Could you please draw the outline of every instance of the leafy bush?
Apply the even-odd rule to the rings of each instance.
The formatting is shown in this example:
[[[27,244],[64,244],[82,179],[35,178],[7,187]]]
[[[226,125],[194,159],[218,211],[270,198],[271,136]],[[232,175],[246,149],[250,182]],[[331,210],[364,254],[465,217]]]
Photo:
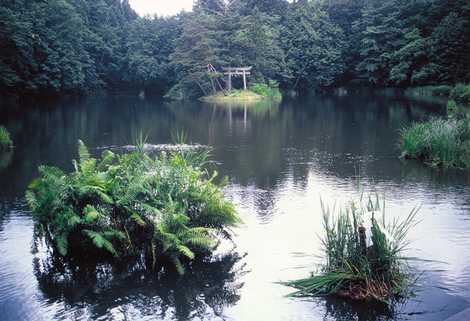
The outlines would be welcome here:
[[[5,150],[12,147],[12,141],[10,137],[10,135],[6,128],[4,126],[0,126],[0,151],[3,150]]]
[[[458,83],[452,90],[450,94],[450,98],[454,100],[458,103],[466,104],[470,104],[470,84],[466,84]]]
[[[275,81],[269,81],[269,84],[263,83],[254,83],[250,86],[250,90],[262,96],[267,97],[280,97],[282,96],[280,92],[278,83]]]
[[[373,299],[386,302],[393,297],[403,294],[409,282],[409,273],[407,273],[403,252],[407,245],[406,236],[410,228],[414,226],[417,210],[413,209],[402,221],[397,220],[387,221],[385,215],[385,204],[376,195],[375,199],[370,197],[366,200],[361,197],[360,202],[356,203],[352,202],[349,206],[342,209],[337,213],[322,204],[325,232],[325,236],[322,240],[324,251],[325,261],[320,273],[307,278],[283,283],[299,289],[290,296],[320,296],[337,295],[341,297],[358,300]],[[370,216],[371,228],[370,226],[371,244],[367,244],[365,222],[366,216]]]
[[[458,109],[458,107],[457,103],[453,100],[449,100],[447,104],[447,111],[448,115],[454,115]]]
[[[468,119],[470,115],[470,109],[465,106],[459,105],[453,100],[449,100],[447,104],[447,115],[449,119],[451,119],[462,120],[466,118]]]
[[[35,242],[42,239],[62,256],[72,257],[78,255],[91,253],[116,260],[144,258],[146,266],[153,269],[165,262],[172,262],[179,273],[183,273],[185,262],[191,261],[199,254],[211,252],[216,245],[218,236],[229,237],[228,229],[240,222],[233,205],[224,199],[219,187],[214,182],[216,173],[210,176],[202,167],[207,159],[207,152],[176,151],[152,157],[139,148],[133,152],[121,155],[116,155],[110,151],[104,151],[100,159],[92,158],[84,144],[79,140],[79,160],[74,162],[74,172],[67,174],[57,168],[44,166],[39,167],[40,176],[31,183],[26,195],[35,220]]]
[[[433,119],[429,121],[421,123],[417,123],[402,131],[401,136],[401,147],[404,157],[411,158],[420,159],[433,166],[469,168],[470,163],[467,158],[470,152],[470,122],[468,117],[461,119]]]

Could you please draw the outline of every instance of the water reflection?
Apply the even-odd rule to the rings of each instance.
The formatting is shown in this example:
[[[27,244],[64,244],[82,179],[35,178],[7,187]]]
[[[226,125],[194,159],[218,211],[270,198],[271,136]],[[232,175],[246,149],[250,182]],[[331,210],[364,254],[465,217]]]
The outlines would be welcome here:
[[[126,266],[114,267],[105,264],[64,262],[61,258],[49,256],[45,259],[35,258],[33,266],[39,289],[49,304],[63,305],[63,309],[58,310],[55,317],[59,319],[67,319],[72,316],[77,319],[101,319],[132,320],[138,319],[179,320],[215,320],[223,317],[223,312],[226,307],[236,304],[240,297],[239,291],[243,284],[237,280],[245,272],[241,257],[236,252],[195,261],[182,277],[172,272],[148,273],[143,268]]]
[[[440,321],[470,305],[470,260],[468,254],[470,243],[470,173],[456,170],[436,171],[416,162],[399,161],[397,143],[400,129],[410,123],[442,112],[433,103],[417,102],[395,92],[348,92],[343,96],[327,95],[286,99],[279,104],[251,106],[239,105],[224,106],[199,103],[169,103],[157,100],[123,96],[98,97],[27,107],[1,115],[2,122],[12,134],[16,147],[6,167],[0,171],[0,198],[5,206],[0,207],[0,320],[34,319],[179,320],[287,321],[400,320]],[[35,175],[38,164],[47,164],[71,170],[70,160],[76,157],[76,142],[81,137],[95,154],[108,145],[121,151],[131,144],[140,131],[148,136],[148,142],[153,149],[167,148],[172,141],[172,134],[179,130],[186,131],[190,143],[211,147],[217,171],[230,179],[224,193],[235,202],[245,224],[236,231],[237,250],[249,254],[241,260],[230,255],[194,267],[183,279],[173,275],[150,276],[139,270],[113,269],[100,265],[85,269],[40,257],[34,261],[30,252],[32,229],[31,215],[22,203],[25,188]],[[437,261],[417,263],[416,269],[424,272],[417,297],[389,310],[371,305],[352,304],[334,300],[290,300],[283,297],[291,290],[274,282],[304,277],[313,270],[321,250],[317,235],[322,233],[320,197],[327,203],[344,202],[357,196],[356,178],[360,176],[367,190],[375,189],[386,195],[388,213],[398,216],[421,204],[421,222],[412,233],[412,255]],[[251,272],[245,274],[240,268],[244,263]]]
[[[353,320],[370,321],[381,321],[396,320],[397,316],[397,312],[395,306],[399,304],[399,302],[395,303],[392,305],[387,305],[382,303],[372,302],[354,302],[333,298],[324,299],[325,311],[325,319],[330,319],[338,321],[349,321]]]
[[[13,149],[10,149],[10,150],[2,152],[0,152],[0,171],[2,171],[6,169],[11,164],[13,155]]]

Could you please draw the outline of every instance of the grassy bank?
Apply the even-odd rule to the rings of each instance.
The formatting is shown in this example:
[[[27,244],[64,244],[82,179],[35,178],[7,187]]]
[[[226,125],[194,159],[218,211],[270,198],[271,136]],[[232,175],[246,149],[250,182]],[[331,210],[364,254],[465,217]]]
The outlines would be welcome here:
[[[355,300],[365,300],[372,299],[386,302],[395,297],[405,294],[410,281],[406,263],[403,252],[407,244],[406,235],[414,224],[417,210],[413,210],[401,221],[393,220],[387,221],[385,215],[385,205],[377,196],[373,198],[363,199],[337,211],[322,204],[325,234],[322,240],[324,252],[324,262],[319,272],[307,278],[282,283],[297,289],[291,296],[328,296],[332,295]],[[364,227],[370,221],[370,229]],[[366,234],[371,235],[369,244]]]
[[[212,103],[216,103],[239,102],[256,102],[265,99],[265,97],[254,92],[250,90],[233,90],[229,92],[218,92],[215,94],[210,95],[200,98],[201,101]]]
[[[450,96],[454,100],[449,100],[447,106],[447,118],[434,118],[428,121],[414,124],[408,128],[402,130],[401,135],[400,146],[402,150],[402,156],[406,158],[411,158],[420,160],[431,166],[447,168],[453,167],[462,168],[470,168],[470,109],[467,104],[470,103],[470,85],[466,85],[458,84],[450,91]]]
[[[451,167],[466,168],[470,168],[470,120],[467,118],[462,120],[450,119],[436,119],[438,118],[422,123],[417,123],[406,129],[401,134],[401,147],[403,151],[403,156],[407,158],[412,158],[424,161],[425,163],[435,167],[442,167],[447,168]]]
[[[440,96],[449,98],[459,103],[466,104],[470,104],[470,84],[459,83],[453,86],[451,85],[436,85],[432,86],[412,87],[407,90],[411,93],[426,96]]]
[[[0,151],[4,151],[7,150],[13,146],[13,142],[12,141],[9,133],[5,127],[1,126],[0,127]]]
[[[201,100],[206,102],[215,103],[225,103],[232,102],[239,103],[237,102],[244,103],[257,102],[266,99],[281,99],[282,95],[279,89],[279,85],[275,81],[271,81],[268,83],[255,83],[251,84],[248,90],[232,90],[228,92],[224,91],[221,91],[214,94],[202,97]]]
[[[202,168],[207,158],[207,153],[202,151],[176,151],[153,157],[145,153],[142,148],[128,154],[116,155],[109,151],[103,152],[101,159],[92,158],[84,144],[79,142],[79,160],[73,162],[75,169],[72,173],[65,173],[58,168],[43,166],[39,168],[40,176],[30,184],[27,194],[27,201],[34,215],[35,225],[34,242],[45,240],[54,253],[67,258],[86,255],[117,261],[124,260],[143,261],[149,269],[172,265],[182,274],[186,266],[199,255],[210,254],[217,244],[219,237],[229,237],[228,229],[240,222],[233,205],[224,199],[219,187],[214,183],[215,173],[211,175]]]

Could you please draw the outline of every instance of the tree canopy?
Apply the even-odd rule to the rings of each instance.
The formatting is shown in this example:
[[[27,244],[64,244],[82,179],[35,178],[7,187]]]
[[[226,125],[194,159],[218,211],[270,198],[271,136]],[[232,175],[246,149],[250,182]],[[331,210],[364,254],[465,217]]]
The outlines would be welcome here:
[[[11,0],[0,3],[0,94],[43,94],[81,93],[98,89],[120,89],[124,88],[147,89],[160,94],[178,93],[186,97],[202,95],[211,88],[210,77],[207,73],[207,65],[211,63],[217,70],[229,66],[253,66],[253,78],[260,82],[274,80],[286,89],[305,90],[345,84],[352,82],[378,86],[413,86],[470,81],[470,3],[465,0],[393,0],[317,1],[299,0],[291,2],[284,0],[200,0],[195,2],[193,11],[169,17],[148,16],[139,18],[126,0]]]

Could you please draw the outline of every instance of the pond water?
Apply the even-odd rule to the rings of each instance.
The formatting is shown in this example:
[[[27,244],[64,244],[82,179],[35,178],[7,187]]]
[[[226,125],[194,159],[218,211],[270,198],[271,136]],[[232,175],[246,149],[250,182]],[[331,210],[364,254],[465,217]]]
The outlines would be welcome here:
[[[401,162],[397,145],[399,130],[412,122],[439,112],[439,106],[432,102],[415,100],[394,92],[340,93],[342,94],[286,99],[281,103],[223,106],[194,103],[166,103],[159,100],[125,96],[97,97],[57,103],[42,103],[1,114],[1,123],[7,126],[15,142],[14,152],[0,157],[0,320],[232,320],[237,321],[410,320],[437,321],[442,320],[470,306],[470,173],[461,171],[439,171],[411,161]],[[47,253],[31,254],[33,222],[23,199],[27,184],[37,175],[37,166],[44,163],[71,170],[71,159],[77,157],[76,146],[79,138],[85,141],[93,153],[99,154],[103,148],[124,149],[142,132],[146,135],[149,146],[158,149],[171,148],[172,134],[184,130],[190,142],[211,147],[215,168],[230,181],[224,191],[236,204],[245,225],[235,230],[234,245],[225,247],[209,262],[199,262],[183,277],[172,275],[150,275],[140,272],[99,267],[94,273],[63,271],[58,263],[48,260]],[[318,236],[322,231],[320,199],[329,204],[340,204],[358,196],[358,178],[366,191],[376,190],[387,198],[387,211],[393,216],[405,216],[413,207],[420,206],[420,223],[409,235],[413,242],[408,255],[424,259],[411,264],[419,274],[414,297],[387,308],[381,305],[351,303],[333,299],[290,299],[285,297],[291,290],[275,282],[307,276],[320,261],[321,247]]]

